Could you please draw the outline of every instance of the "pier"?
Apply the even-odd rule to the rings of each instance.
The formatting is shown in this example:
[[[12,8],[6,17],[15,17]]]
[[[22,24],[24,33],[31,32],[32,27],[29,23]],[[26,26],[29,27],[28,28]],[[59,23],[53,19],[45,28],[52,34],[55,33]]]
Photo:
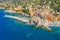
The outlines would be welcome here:
[[[24,22],[29,22],[29,20],[19,17],[7,15],[4,16],[4,17],[16,19]]]

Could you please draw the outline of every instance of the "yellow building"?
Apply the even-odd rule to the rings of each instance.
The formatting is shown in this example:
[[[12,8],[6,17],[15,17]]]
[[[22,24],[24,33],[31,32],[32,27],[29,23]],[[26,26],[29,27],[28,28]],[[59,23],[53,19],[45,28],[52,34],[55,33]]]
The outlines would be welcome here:
[[[29,10],[30,16],[34,16],[34,13],[32,8],[29,8]]]

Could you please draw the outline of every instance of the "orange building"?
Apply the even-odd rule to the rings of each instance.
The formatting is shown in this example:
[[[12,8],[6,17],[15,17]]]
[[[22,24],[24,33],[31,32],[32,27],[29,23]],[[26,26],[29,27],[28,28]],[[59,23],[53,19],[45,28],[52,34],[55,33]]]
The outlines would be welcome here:
[[[29,8],[29,10],[30,16],[34,16],[34,13],[32,8]]]

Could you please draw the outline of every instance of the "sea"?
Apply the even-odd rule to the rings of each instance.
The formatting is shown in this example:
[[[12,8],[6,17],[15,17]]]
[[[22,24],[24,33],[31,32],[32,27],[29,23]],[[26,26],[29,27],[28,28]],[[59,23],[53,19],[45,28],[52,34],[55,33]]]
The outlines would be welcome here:
[[[4,15],[8,14],[6,12],[5,13],[3,9],[0,9],[0,40],[60,40],[60,26],[52,26],[50,27],[54,30],[53,31],[49,31],[45,29],[41,28],[37,28],[33,25],[31,25],[27,23],[25,23],[15,19],[9,18],[4,17]]]

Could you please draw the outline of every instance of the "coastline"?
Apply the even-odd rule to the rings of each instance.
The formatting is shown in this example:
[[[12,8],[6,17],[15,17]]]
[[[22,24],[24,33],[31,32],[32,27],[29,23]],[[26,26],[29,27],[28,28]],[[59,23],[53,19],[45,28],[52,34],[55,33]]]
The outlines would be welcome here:
[[[3,17],[11,18],[19,20],[23,22],[25,22],[29,23],[29,19],[19,17],[15,16],[6,15]],[[52,22],[54,21],[49,21],[48,24],[48,26],[60,26],[60,22],[58,21],[56,21]],[[43,22],[44,22],[44,21],[43,20]],[[46,24],[46,26],[47,26],[47,25]]]
[[[4,7],[0,7],[0,9],[6,9]]]
[[[1,1],[0,4],[0,39],[3,40],[60,40],[60,3],[59,5],[60,1],[60,0],[0,0]]]

